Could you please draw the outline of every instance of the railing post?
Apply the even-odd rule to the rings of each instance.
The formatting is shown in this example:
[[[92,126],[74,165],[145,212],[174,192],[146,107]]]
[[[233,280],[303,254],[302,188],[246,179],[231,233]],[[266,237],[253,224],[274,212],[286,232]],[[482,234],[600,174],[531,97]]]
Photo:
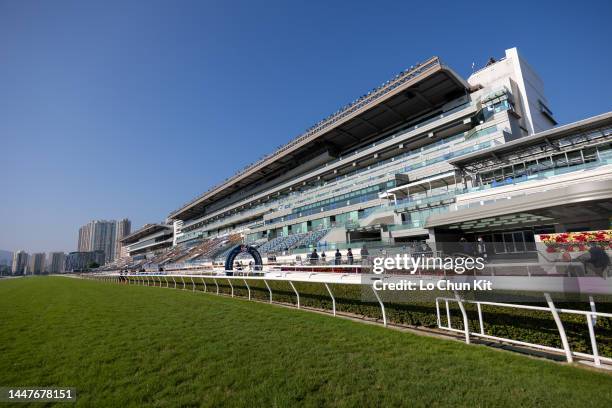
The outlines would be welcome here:
[[[438,328],[442,328],[441,323],[441,319],[439,303],[439,298],[436,297],[435,302],[436,309],[437,321]]]
[[[455,298],[458,304],[463,317],[465,336],[465,340],[466,344],[470,344],[469,322],[464,304],[457,291],[455,289]]]
[[[214,278],[212,279],[214,280],[216,287],[216,294],[219,295],[219,288],[217,280]]]
[[[176,289],[177,283],[173,275],[172,278],[174,285],[174,289]]]
[[[164,276],[164,279],[166,283],[166,288],[169,288],[169,283],[166,276]]]
[[[297,308],[300,309],[300,299],[299,294],[292,281],[289,281],[290,285],[293,289],[296,295],[297,299]]]
[[[565,331],[557,310],[549,294],[550,293],[544,293],[545,298],[549,308],[552,314],[560,335],[562,343],[566,356],[568,363],[573,363],[573,357]]]
[[[190,277],[192,284],[192,291],[195,291],[195,283],[192,276],[190,276]]]
[[[383,324],[386,328],[387,325],[387,322],[385,308],[383,303],[377,291],[373,285],[372,288],[372,289],[377,300],[381,308],[382,315],[383,319]]]
[[[591,310],[593,313],[596,313],[596,307],[594,299],[592,295],[590,295],[589,298],[589,302]],[[597,316],[594,314],[592,316],[593,325],[596,325],[597,321]]]
[[[243,279],[244,282],[247,288],[248,292],[248,299],[251,300],[251,291],[249,286],[246,280],[247,279]]]
[[[264,282],[269,292],[269,303],[272,303],[273,299],[272,291],[266,280],[264,278]]]
[[[185,290],[186,286],[185,283],[184,278],[185,277],[181,276],[181,281],[183,285],[182,290]]]
[[[234,289],[230,279],[228,277],[227,279],[229,284],[231,288],[231,297],[234,297]]]
[[[207,286],[204,278],[201,278],[202,280],[204,291],[206,294],[207,290]]]
[[[324,283],[325,286],[332,300],[333,315],[336,316],[336,304],[335,299],[332,292],[327,283]]]
[[[596,337],[595,337],[593,317],[595,316],[588,314],[585,316],[587,317],[587,321],[589,332],[591,343],[593,353],[594,363],[597,366],[601,366],[601,363],[598,351]]]
[[[478,313],[480,330],[480,334],[484,335],[484,326],[482,314],[482,310],[480,302],[477,302],[477,309]]]

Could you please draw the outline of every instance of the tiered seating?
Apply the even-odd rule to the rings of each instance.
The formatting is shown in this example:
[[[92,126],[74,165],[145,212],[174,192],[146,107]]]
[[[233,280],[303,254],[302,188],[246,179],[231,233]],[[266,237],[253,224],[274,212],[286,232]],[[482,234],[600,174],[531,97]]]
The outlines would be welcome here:
[[[159,261],[160,266],[161,265],[162,265],[173,262],[175,258],[177,258],[183,256],[189,249],[190,248],[182,247],[176,247],[172,249]]]
[[[219,238],[214,238],[205,241],[191,248],[185,253],[181,256],[176,259],[175,262],[187,262],[192,261],[198,258],[220,242],[223,241]]]
[[[315,245],[320,239],[326,235],[329,230],[328,229],[320,230],[286,236],[282,237],[278,237],[269,241],[258,248],[259,252],[263,254],[280,252],[286,249],[292,249],[303,246]]]
[[[194,248],[181,260],[185,262],[208,259],[213,259],[216,254],[225,250],[228,246],[232,247],[241,241],[241,236],[238,234],[234,234],[229,236],[210,239]]]
[[[147,260],[145,259],[140,259],[142,260],[134,261],[130,262],[127,266],[127,269],[132,270],[138,270],[142,267],[147,263]]]
[[[206,240],[196,245],[186,248],[182,251],[177,254],[177,255],[170,259],[170,262],[177,263],[184,262],[195,256],[197,256],[203,251],[211,245],[211,240]]]
[[[279,252],[285,249],[290,249],[292,245],[299,241],[303,234],[295,234],[288,236],[284,236],[275,238],[269,241],[258,248],[259,252],[264,254],[269,253]]]
[[[132,258],[130,257],[123,257],[125,258],[120,258],[97,269],[97,270],[102,271],[111,271],[125,269],[132,263]]]
[[[322,229],[324,230],[319,230],[311,232],[300,244],[300,246],[305,246],[316,245],[329,231],[329,229]]]
[[[148,263],[152,265],[156,265],[161,263],[168,255],[173,250],[169,249],[171,250],[166,249],[156,254],[153,258],[149,259]]]
[[[223,250],[220,254],[215,257],[215,261],[221,261],[225,260],[225,259],[229,253],[233,248],[233,246],[229,246],[227,249]]]
[[[228,246],[224,251],[215,256],[215,261],[218,262],[224,262],[227,257],[231,251],[239,242],[237,242],[232,245]],[[250,257],[250,255],[246,253],[242,253],[237,255],[236,260],[246,259]],[[250,244],[252,247],[259,248],[261,244],[259,243]]]

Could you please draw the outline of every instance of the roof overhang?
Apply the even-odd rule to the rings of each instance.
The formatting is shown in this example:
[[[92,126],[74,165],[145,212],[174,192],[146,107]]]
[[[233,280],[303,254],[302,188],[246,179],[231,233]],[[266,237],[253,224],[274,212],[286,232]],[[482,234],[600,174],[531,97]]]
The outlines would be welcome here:
[[[466,81],[449,68],[443,65],[437,57],[433,57],[424,63],[390,81],[381,88],[321,122],[313,129],[295,139],[272,154],[254,164],[170,214],[168,218],[187,220],[202,214],[206,206],[245,187],[262,180],[270,180],[303,162],[325,151],[338,152],[356,147],[375,140],[384,133],[429,112],[434,112],[451,100],[467,93],[470,88]]]
[[[555,207],[599,201],[608,202],[612,199],[612,185],[608,179],[577,184],[573,184],[562,188],[519,196],[485,205],[477,205],[473,207],[431,215],[425,224],[425,228],[441,227],[476,220],[504,216],[504,215],[549,209]]]
[[[555,140],[574,134],[582,132],[587,132],[599,128],[612,125],[612,111],[606,113],[554,128],[528,136],[522,137],[506,143],[471,153],[449,160],[449,163],[459,168],[461,168],[475,161],[492,157],[495,158],[502,155],[519,149],[523,149],[543,143],[550,143]]]
[[[121,239],[120,242],[125,245],[134,243],[138,241],[142,238],[162,230],[166,229],[171,231],[171,227],[165,225],[159,224],[145,224],[143,227],[129,235]]]
[[[448,186],[456,182],[455,170],[450,172],[447,172],[430,177],[425,178],[390,189],[383,193],[379,194],[379,198],[389,198],[395,195],[402,195],[408,196],[411,189],[414,191],[427,191],[428,189]]]

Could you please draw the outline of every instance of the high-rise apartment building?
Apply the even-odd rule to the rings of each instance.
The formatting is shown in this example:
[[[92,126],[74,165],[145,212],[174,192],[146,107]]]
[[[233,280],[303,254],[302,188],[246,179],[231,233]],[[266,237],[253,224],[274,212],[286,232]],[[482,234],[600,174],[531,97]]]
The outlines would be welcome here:
[[[92,224],[92,244],[91,251],[103,251],[105,254],[105,262],[111,261],[114,256],[114,241],[116,224],[114,220],[112,221],[94,221]]]
[[[65,271],[65,267],[66,255],[64,252],[50,252],[48,258],[48,262],[46,270],[50,273],[61,273]]]
[[[12,275],[19,275],[24,274],[27,267],[29,255],[24,250],[13,253],[12,268]]]
[[[45,265],[46,253],[34,253],[30,256],[29,260],[26,274],[40,274],[45,272]]]
[[[115,233],[115,241],[114,254],[113,259],[117,259],[121,257],[121,247],[122,249],[121,239],[131,234],[131,221],[126,218],[123,219],[116,222]]]
[[[91,228],[92,222],[84,225],[79,228],[79,232],[77,249],[81,252],[91,250]]]
[[[78,244],[78,252],[104,251],[105,259],[104,263],[114,260],[118,255],[121,247],[117,248],[118,240],[124,236],[129,235],[131,223],[128,219],[123,219],[119,221],[111,220],[95,220],[90,222],[79,229]]]

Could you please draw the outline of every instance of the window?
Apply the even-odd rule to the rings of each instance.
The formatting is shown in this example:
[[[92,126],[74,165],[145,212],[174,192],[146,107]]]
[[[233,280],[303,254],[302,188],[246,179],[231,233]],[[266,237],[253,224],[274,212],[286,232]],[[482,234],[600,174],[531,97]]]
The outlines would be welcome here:
[[[537,173],[538,169],[538,163],[534,160],[532,160],[525,163],[525,165],[527,170],[527,174],[530,175]]]
[[[551,110],[544,104],[542,100],[538,99],[539,109],[542,114],[554,125],[557,125],[557,121],[553,118],[553,114]]]
[[[553,156],[552,158],[554,163],[554,167],[556,168],[563,167],[567,166],[567,159],[565,154],[563,152],[562,154],[558,154]]]
[[[598,160],[596,148],[592,147],[588,148],[585,148],[582,153],[583,153],[584,161],[586,163],[594,162]]]
[[[567,153],[568,164],[569,166],[578,165],[583,163],[582,157],[580,151],[573,151]]]
[[[544,170],[552,169],[554,166],[553,162],[551,157],[545,157],[538,160],[538,162],[541,169]]]

